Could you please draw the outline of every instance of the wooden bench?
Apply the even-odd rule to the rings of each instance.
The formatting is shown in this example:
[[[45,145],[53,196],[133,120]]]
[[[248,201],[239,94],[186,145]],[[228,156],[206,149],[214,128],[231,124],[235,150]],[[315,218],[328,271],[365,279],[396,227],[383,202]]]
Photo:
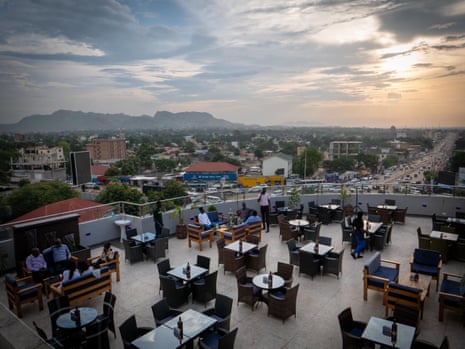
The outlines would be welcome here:
[[[380,253],[376,252],[368,261],[365,265],[363,271],[363,299],[367,301],[368,289],[377,290],[375,291],[384,292],[389,282],[393,282],[397,283],[399,279],[400,262],[383,259],[381,259]],[[394,267],[384,266],[381,263],[391,264]]]
[[[208,241],[209,243],[210,248],[212,248],[213,238],[213,234],[212,230],[204,230],[203,225],[200,225],[190,224],[187,226],[188,244],[189,248],[193,247],[192,246],[192,241],[200,243],[199,244],[199,248],[201,252],[202,250],[202,244],[204,241]]]
[[[107,291],[112,292],[111,271],[107,268],[96,269],[100,271],[100,277],[93,276],[95,275],[90,272],[78,278],[69,281],[56,283],[51,285],[50,289],[53,295],[64,296],[64,295],[68,296],[70,304],[75,304],[81,301],[93,298],[95,296],[103,294]]]
[[[423,317],[423,308],[426,292],[424,292],[420,289],[396,283],[390,282],[387,287],[385,291],[384,299],[385,309],[385,316],[387,316],[389,312],[389,309],[394,309],[397,304],[401,304],[406,306],[412,308],[416,309],[420,311],[420,319],[424,318]]]
[[[100,268],[105,268],[107,267],[111,273],[116,273],[116,281],[120,282],[120,253],[119,251],[115,251],[114,255],[114,259],[106,262],[102,263],[99,264]],[[94,256],[96,257],[91,257],[87,259],[87,262],[90,267],[100,259],[100,256]]]

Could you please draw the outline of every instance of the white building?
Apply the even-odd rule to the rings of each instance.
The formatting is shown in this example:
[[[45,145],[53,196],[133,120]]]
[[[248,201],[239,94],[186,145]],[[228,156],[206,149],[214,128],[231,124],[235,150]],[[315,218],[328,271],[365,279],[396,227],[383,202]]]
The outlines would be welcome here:
[[[292,157],[285,154],[279,153],[266,158],[262,162],[262,173],[264,176],[283,175],[286,179],[292,172]]]

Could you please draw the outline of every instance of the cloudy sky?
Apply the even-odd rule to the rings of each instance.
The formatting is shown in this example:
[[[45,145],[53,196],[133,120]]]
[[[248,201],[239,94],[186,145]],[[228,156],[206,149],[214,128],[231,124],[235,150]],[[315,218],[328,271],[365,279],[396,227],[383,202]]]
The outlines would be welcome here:
[[[439,0],[292,0],[0,0],[0,117],[2,123],[13,123],[30,114],[48,114],[60,109],[107,113],[125,113],[133,116],[154,115],[156,111],[201,111],[229,121],[267,125],[285,123],[310,126],[328,125],[382,127],[428,127],[465,126],[465,1]]]

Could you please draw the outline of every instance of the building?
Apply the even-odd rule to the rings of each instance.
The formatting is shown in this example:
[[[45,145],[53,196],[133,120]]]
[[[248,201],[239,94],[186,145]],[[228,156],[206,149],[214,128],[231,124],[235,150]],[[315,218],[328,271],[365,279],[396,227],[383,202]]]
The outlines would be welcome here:
[[[185,181],[194,181],[215,182],[219,182],[223,180],[226,182],[236,182],[237,180],[239,167],[233,165],[225,162],[198,162],[193,164],[186,169],[183,177]]]
[[[329,147],[329,160],[332,161],[337,159],[341,157],[353,157],[358,155],[361,151],[362,141],[331,141]]]
[[[279,153],[266,158],[262,162],[262,172],[263,176],[270,176],[277,175],[284,176],[286,179],[292,172],[292,156],[281,153]]]
[[[36,146],[34,147],[21,148],[19,151],[20,155],[17,159],[11,161],[12,179],[11,177],[12,182],[18,181],[21,179],[25,179],[31,181],[31,182],[45,180],[66,180],[66,163],[62,147],[56,147]]]
[[[93,139],[91,144],[86,144],[86,150],[90,152],[91,159],[95,162],[115,162],[121,160],[127,159],[126,140],[121,138],[119,139]]]

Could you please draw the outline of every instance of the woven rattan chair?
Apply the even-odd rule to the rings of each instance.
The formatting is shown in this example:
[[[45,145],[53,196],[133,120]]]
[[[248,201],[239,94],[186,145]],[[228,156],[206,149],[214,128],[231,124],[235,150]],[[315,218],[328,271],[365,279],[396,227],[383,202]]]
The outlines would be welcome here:
[[[236,255],[236,252],[232,250],[228,249],[225,248],[224,251],[223,255],[224,261],[224,274],[228,271],[234,273],[240,268],[245,265],[245,256],[243,255]]]
[[[237,298],[237,302],[243,302],[251,306],[252,312],[256,304],[259,300],[260,290],[254,286],[252,282],[252,278],[247,277],[245,265],[237,270],[235,274],[237,281],[238,294]]]
[[[291,287],[293,280],[293,276],[294,268],[292,264],[282,262],[278,261],[277,266],[277,270],[275,274],[280,276],[284,279],[285,283],[285,287]]]
[[[296,302],[299,284],[298,284],[286,290],[283,296],[280,294],[271,293],[268,297],[268,316],[272,315],[283,320],[283,324],[286,319],[292,315],[296,316]]]
[[[257,251],[253,250],[248,253],[246,257],[246,265],[247,269],[251,269],[257,272],[258,273],[264,268],[266,271],[266,260],[267,244],[263,244]]]

